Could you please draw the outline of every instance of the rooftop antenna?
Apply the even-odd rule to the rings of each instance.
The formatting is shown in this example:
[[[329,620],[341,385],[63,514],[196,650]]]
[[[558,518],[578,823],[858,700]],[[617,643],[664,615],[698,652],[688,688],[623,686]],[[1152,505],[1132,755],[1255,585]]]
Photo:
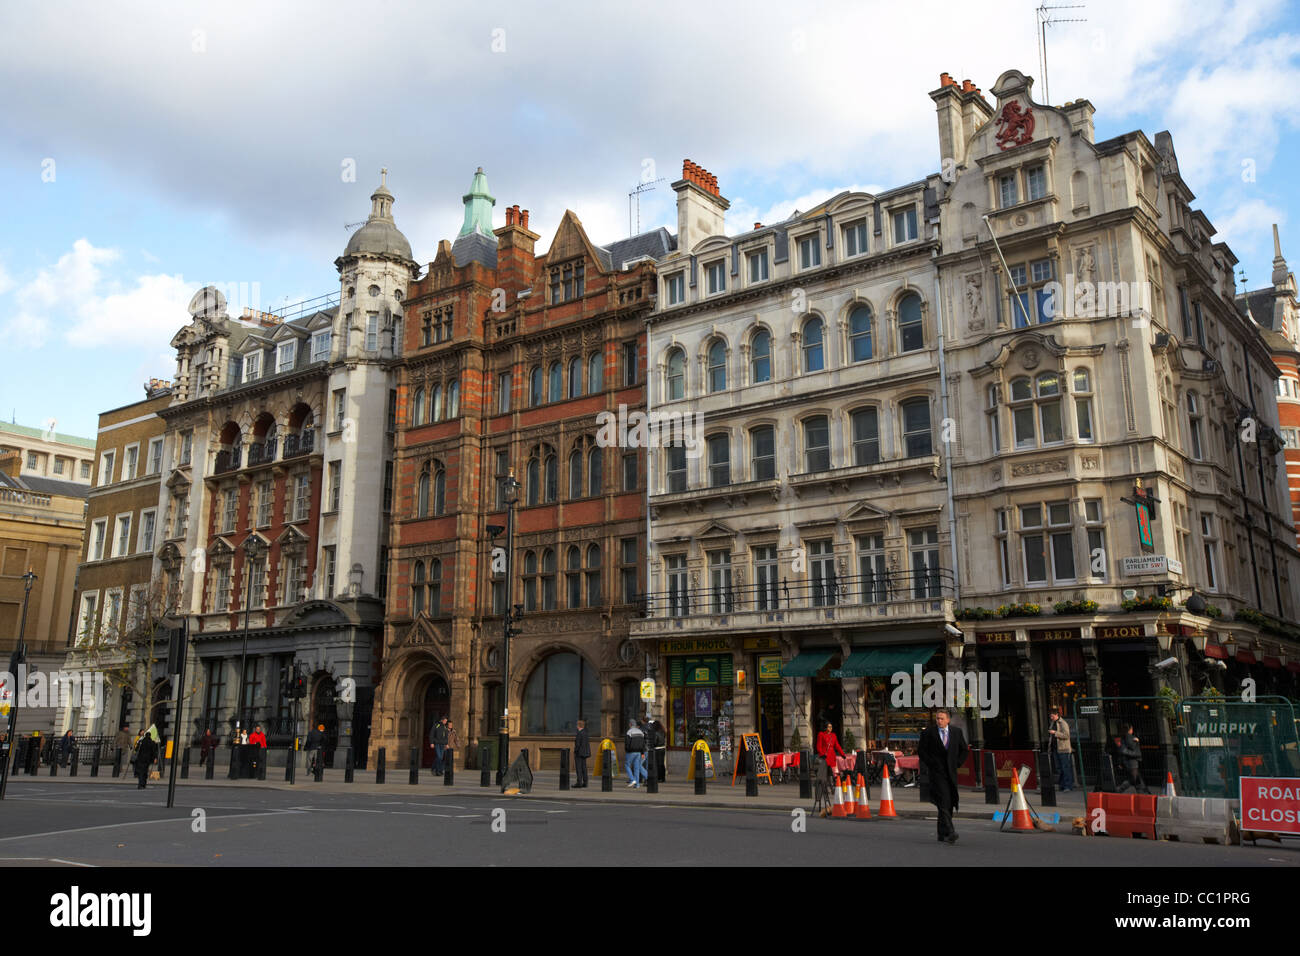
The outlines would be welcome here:
[[[1038,41],[1039,39],[1040,69],[1044,86],[1043,102],[1050,106],[1050,99],[1048,77],[1046,30],[1047,26],[1060,23],[1081,22],[1087,22],[1085,18],[1062,18],[1053,16],[1049,11],[1073,9],[1084,9],[1086,4],[1049,6],[1045,2],[1036,9]]]
[[[628,193],[629,201],[629,236],[640,234],[640,193],[655,188],[655,183],[666,181],[663,176],[656,179],[639,183]],[[633,202],[635,196],[635,230],[633,230]]]

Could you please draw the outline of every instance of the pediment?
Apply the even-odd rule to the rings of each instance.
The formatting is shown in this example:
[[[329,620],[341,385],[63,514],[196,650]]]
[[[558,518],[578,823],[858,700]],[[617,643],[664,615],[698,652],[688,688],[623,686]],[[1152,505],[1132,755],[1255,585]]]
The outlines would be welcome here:
[[[853,506],[840,517],[843,522],[850,522],[885,519],[891,517],[893,512],[877,507],[864,499]]]
[[[734,529],[721,522],[715,521],[710,521],[700,528],[694,533],[693,537],[700,538],[734,537],[736,533]]]

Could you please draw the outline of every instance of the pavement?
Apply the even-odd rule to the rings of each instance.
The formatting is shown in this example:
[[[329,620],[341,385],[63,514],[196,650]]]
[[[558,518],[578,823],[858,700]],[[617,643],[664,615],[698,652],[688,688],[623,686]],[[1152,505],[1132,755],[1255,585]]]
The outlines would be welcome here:
[[[728,809],[780,810],[788,812],[797,806],[811,811],[813,798],[800,799],[798,782],[768,784],[760,780],[757,797],[746,797],[743,777],[732,786],[729,777],[707,780],[707,794],[695,795],[694,782],[675,778],[659,784],[658,794],[650,794],[645,786],[629,789],[625,773],[614,776],[610,793],[602,792],[600,777],[592,777],[589,788],[560,790],[558,772],[535,771],[531,796],[566,802],[627,804],[652,803],[659,806]],[[221,765],[211,781],[192,771],[189,779],[182,780],[177,770],[177,791],[186,786],[231,787],[341,794],[352,792],[383,793],[393,795],[434,792],[447,795],[500,793],[499,786],[480,787],[480,771],[457,769],[453,786],[445,786],[443,778],[422,770],[415,786],[409,782],[409,769],[388,770],[384,784],[376,785],[374,771],[355,771],[353,783],[345,783],[342,769],[327,769],[320,784],[299,768],[293,785],[285,781],[283,765],[267,767],[267,780],[228,780]],[[1059,826],[1068,829],[1072,818],[1086,814],[1086,795],[1081,789],[1055,795],[1056,806],[1043,807],[1038,791],[1025,791],[1028,804],[1041,815],[1060,814]],[[66,768],[59,768],[59,775],[51,778],[46,767],[35,778],[22,775],[10,777],[10,784],[26,779],[46,784],[136,786],[135,777],[110,778],[111,768],[102,767],[100,776],[91,778],[84,767],[75,778],[67,775]],[[963,787],[954,819],[991,820],[994,813],[1005,810],[1010,799],[1010,791],[1000,791],[997,806],[985,803],[984,791]],[[920,787],[893,787],[894,803],[899,818],[935,819],[934,805],[920,800]],[[874,815],[879,811],[881,793],[879,786],[870,788],[870,805]],[[165,772],[162,782],[151,781],[148,790],[166,789],[167,779]]]

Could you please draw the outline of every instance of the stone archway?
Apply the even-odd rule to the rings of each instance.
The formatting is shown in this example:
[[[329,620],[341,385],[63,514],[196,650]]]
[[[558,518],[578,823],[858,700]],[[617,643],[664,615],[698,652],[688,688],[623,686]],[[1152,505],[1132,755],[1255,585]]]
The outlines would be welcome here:
[[[433,725],[443,717],[451,717],[450,689],[447,680],[439,673],[434,673],[423,682],[424,691],[420,705],[419,725],[422,729],[421,742],[421,767],[429,768],[433,765],[432,731]]]

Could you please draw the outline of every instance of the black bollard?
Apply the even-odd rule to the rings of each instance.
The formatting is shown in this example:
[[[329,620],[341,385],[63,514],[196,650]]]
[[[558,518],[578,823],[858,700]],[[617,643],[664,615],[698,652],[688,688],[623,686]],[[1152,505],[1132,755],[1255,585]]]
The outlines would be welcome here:
[[[354,783],[355,758],[354,751],[352,747],[348,747],[345,756],[345,772],[344,783]]]
[[[79,756],[79,748],[75,746],[71,750],[70,756],[69,773],[70,776],[77,776]]]
[[[259,747],[257,752],[258,756],[258,779],[264,781],[266,778],[266,770],[269,754],[268,748],[263,747]]]
[[[285,768],[285,781],[291,785],[295,783],[296,767],[296,759],[298,739],[299,738],[295,737],[287,750],[287,754]]]
[[[930,802],[930,781],[928,768],[922,763],[918,762],[917,786],[919,799],[921,803],[926,803]]]
[[[323,752],[323,748],[317,748],[316,753],[315,765],[314,782],[319,783],[323,781],[324,763]]]
[[[996,806],[1001,803],[998,791],[998,781],[996,767],[996,760],[994,752],[990,750],[983,751],[985,803]]]
[[[1057,807],[1055,782],[1052,765],[1051,754],[1047,752],[1040,752],[1037,756],[1037,771],[1040,788],[1040,804],[1045,807]]]
[[[799,782],[799,799],[811,799],[812,795],[812,791],[810,771],[810,762],[808,753],[800,750],[799,755],[798,782]]]
[[[120,747],[115,750],[111,773],[111,778],[117,778],[121,776],[123,751]]]
[[[419,764],[420,752],[419,748],[410,747],[409,768],[409,776],[408,783],[412,785],[418,784],[419,774]]]
[[[652,747],[649,747],[646,752],[645,759],[646,763],[647,783],[646,787],[647,792],[656,794],[659,792],[658,787],[659,780],[658,765],[658,751]]]
[[[607,750],[602,752],[601,756],[602,760],[602,769],[601,788],[602,792],[612,792],[612,761],[611,756],[616,752],[612,750]]]
[[[204,774],[204,779],[209,780],[214,779],[215,771],[215,762],[216,750],[214,746],[209,751]]]
[[[98,777],[101,755],[101,748],[97,745],[92,753],[90,776],[93,777]]]
[[[49,762],[49,777],[57,776],[58,762],[57,755],[51,752],[51,758]]]
[[[386,776],[386,747],[380,747],[377,752],[376,767],[376,784],[384,784]]]
[[[182,756],[180,770],[180,779],[188,779],[189,775],[191,759],[189,746],[182,749]]]
[[[454,754],[452,750],[448,749],[444,756],[444,771],[443,780],[444,786],[450,786],[454,785]]]
[[[705,775],[705,760],[703,750],[696,750],[693,757],[694,763],[694,791],[695,795],[705,795],[707,790]]]
[[[491,755],[490,749],[485,745],[480,748],[479,758],[480,768],[480,787],[487,787],[491,786],[491,769],[490,767]]]
[[[742,746],[739,751],[739,755],[743,757],[745,764],[745,795],[748,797],[756,797],[758,794],[758,783],[756,771],[756,761],[746,748]]]
[[[569,749],[563,748],[560,753],[559,790],[566,791],[570,789],[569,778]]]
[[[237,747],[232,744],[230,751],[230,765],[228,773],[228,779],[235,780],[239,778],[239,768],[237,752]]]

